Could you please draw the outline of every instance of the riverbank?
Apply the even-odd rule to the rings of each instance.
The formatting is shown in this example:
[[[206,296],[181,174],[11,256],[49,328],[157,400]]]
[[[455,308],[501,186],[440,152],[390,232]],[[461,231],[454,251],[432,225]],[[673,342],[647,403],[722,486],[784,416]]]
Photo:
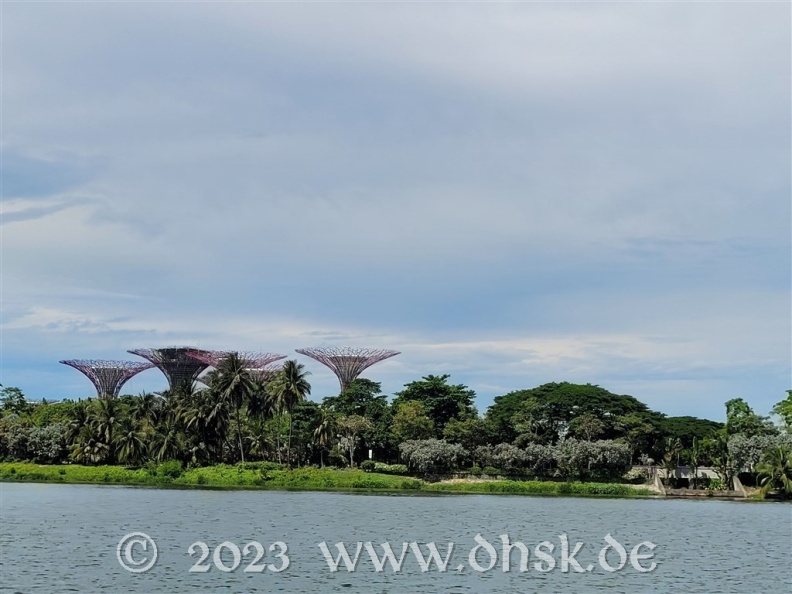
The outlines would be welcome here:
[[[0,481],[139,486],[256,489],[280,489],[314,491],[332,490],[343,491],[402,491],[457,494],[469,493],[622,497],[643,497],[656,495],[648,489],[638,486],[604,483],[499,480],[466,482],[444,481],[433,483],[406,476],[371,473],[354,469],[310,468],[269,470],[242,466],[220,465],[182,470],[177,467],[169,468],[166,464],[154,469],[132,469],[116,466],[44,465],[28,463],[0,463]]]

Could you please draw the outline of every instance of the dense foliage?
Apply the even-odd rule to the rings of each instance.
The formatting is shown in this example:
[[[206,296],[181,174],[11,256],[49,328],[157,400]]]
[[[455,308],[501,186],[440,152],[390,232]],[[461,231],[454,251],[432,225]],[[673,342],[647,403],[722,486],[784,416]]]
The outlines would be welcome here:
[[[367,471],[391,475],[452,473],[459,472],[554,479],[617,480],[633,464],[658,464],[671,476],[678,465],[689,465],[695,478],[699,467],[714,466],[726,487],[740,471],[769,472],[767,493],[781,493],[784,463],[773,471],[773,455],[792,449],[792,392],[772,409],[783,426],[757,414],[739,397],[726,402],[726,424],[692,417],[665,417],[631,396],[615,394],[593,384],[552,383],[499,396],[483,416],[473,408],[474,390],[449,381],[449,375],[429,375],[407,384],[390,402],[377,382],[360,378],[342,392],[318,403],[307,399],[311,389],[305,369],[295,361],[287,361],[281,372],[267,381],[245,369],[237,355],[231,355],[198,383],[155,395],[123,396],[117,399],[46,402],[30,402],[17,387],[0,390],[0,460],[53,464],[71,461],[87,465],[123,465],[132,469],[171,463],[171,472],[221,464],[274,463],[289,468],[307,466],[357,467],[365,461]]]

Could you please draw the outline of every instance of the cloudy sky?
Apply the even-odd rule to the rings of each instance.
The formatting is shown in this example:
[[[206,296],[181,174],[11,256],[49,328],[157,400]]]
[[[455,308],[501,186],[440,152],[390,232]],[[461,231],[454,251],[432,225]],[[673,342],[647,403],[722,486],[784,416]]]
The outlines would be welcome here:
[[[30,398],[86,397],[93,392],[88,381],[59,358],[135,359],[125,349],[186,344],[209,348],[292,352],[304,346],[346,345],[394,348],[404,353],[368,371],[388,394],[422,375],[446,373],[476,390],[481,411],[499,394],[552,381],[588,382],[635,396],[665,414],[723,418],[723,402],[739,395],[764,414],[790,387],[790,5],[782,3],[405,3],[3,3],[2,10],[2,342],[0,383],[21,387]],[[311,369],[315,400],[338,391],[335,376],[312,360],[297,356]],[[124,392],[162,389],[165,377],[150,369],[128,383]]]

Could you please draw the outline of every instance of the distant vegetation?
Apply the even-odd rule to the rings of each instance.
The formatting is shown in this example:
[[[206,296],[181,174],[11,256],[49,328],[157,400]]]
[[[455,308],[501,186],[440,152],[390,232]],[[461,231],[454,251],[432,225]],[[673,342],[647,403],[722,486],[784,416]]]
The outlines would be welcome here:
[[[754,472],[764,495],[792,495],[792,392],[772,409],[782,423],[777,425],[757,414],[739,397],[726,402],[726,424],[692,417],[668,417],[628,395],[618,395],[594,384],[551,383],[498,396],[483,416],[473,408],[475,393],[465,385],[450,383],[448,375],[429,375],[407,384],[390,399],[380,391],[380,383],[358,378],[347,390],[317,403],[307,399],[311,388],[304,367],[290,360],[276,377],[265,384],[243,367],[243,361],[231,354],[206,380],[207,388],[189,385],[158,395],[123,396],[113,400],[30,402],[18,388],[3,388],[0,422],[0,462],[28,461],[46,464],[73,463],[111,468],[140,477],[143,485],[159,479],[149,468],[171,463],[184,472],[177,480],[222,484],[216,469],[238,468],[252,462],[278,464],[288,469],[308,466],[363,469],[371,472],[354,481],[405,481],[405,474],[429,478],[448,474],[497,475],[517,479],[522,488],[500,483],[499,489],[528,489],[531,478],[551,483],[542,489],[556,489],[556,481],[636,482],[626,473],[633,464],[656,464],[672,470],[678,465],[715,467],[727,488],[738,471]],[[483,490],[494,488],[467,485],[453,489]],[[309,480],[323,482],[338,473]],[[267,480],[287,480],[278,474]]]

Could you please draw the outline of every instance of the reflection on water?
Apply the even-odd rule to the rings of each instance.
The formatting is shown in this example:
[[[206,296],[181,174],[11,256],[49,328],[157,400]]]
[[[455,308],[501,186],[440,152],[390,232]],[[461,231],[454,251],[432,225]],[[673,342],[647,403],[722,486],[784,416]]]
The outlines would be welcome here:
[[[587,592],[735,593],[792,591],[792,506],[786,504],[716,501],[599,499],[489,496],[372,495],[298,492],[167,490],[142,488],[0,483],[0,592],[274,592]],[[629,549],[643,541],[655,542],[656,571],[642,574],[629,567],[610,574],[597,566],[589,573],[537,572],[533,567],[534,546],[547,539],[559,546],[559,534],[586,544],[576,558],[583,567],[594,564],[608,532]],[[423,571],[409,553],[402,572],[376,572],[363,548],[357,572],[331,572],[317,544],[325,541],[335,555],[339,540],[353,553],[357,541],[390,542],[398,555],[404,542],[435,543],[444,555],[449,541],[456,543],[447,572]],[[199,558],[186,552],[195,541],[204,541],[212,549],[225,540],[242,547],[254,539],[266,547],[278,540],[287,543],[290,566],[281,573],[243,573],[251,555],[233,572],[189,573]],[[518,552],[514,552],[511,572],[503,572],[499,561],[493,570],[479,574],[466,565],[478,532],[500,551],[500,534],[527,544],[532,558],[529,572],[519,573]],[[116,546],[125,533],[143,531],[156,541],[159,553],[156,565],[146,574],[126,572],[117,561]],[[220,557],[230,567],[233,555],[227,548]],[[270,552],[263,562],[279,564]]]

